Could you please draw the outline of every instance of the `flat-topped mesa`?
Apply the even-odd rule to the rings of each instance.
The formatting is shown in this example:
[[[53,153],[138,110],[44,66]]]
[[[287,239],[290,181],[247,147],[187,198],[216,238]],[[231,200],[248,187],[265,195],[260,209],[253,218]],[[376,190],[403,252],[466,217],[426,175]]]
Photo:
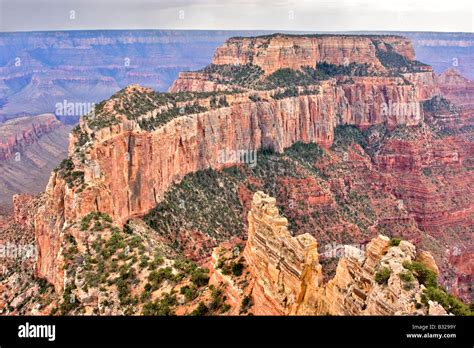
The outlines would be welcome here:
[[[273,35],[248,38],[242,37],[232,38],[216,50],[212,63],[218,65],[230,64],[235,65],[252,64],[261,67],[268,76],[277,70],[284,68],[299,69],[305,66],[315,67],[317,63],[325,62],[336,65],[341,65],[353,63],[372,65],[375,70],[386,71],[385,67],[378,57],[379,52],[396,54],[410,61],[415,61],[415,54],[411,41],[405,38],[397,36],[334,35],[297,35],[275,34]]]
[[[276,86],[287,87],[298,84],[315,84],[320,80],[335,78],[340,82],[341,77],[345,77],[345,82],[349,81],[346,77],[366,77],[370,76],[401,77],[407,82],[426,88],[435,84],[435,76],[431,67],[416,60],[411,40],[398,36],[370,35],[297,35],[275,34],[270,36],[230,38],[222,46],[217,48],[211,64],[202,70],[195,72],[183,72],[170,88],[170,92],[187,91],[213,91],[239,89],[268,89]],[[278,85],[282,78],[287,78],[288,84]]]
[[[422,293],[424,288],[412,274],[410,268],[415,258],[424,267],[433,271],[436,276],[437,267],[430,253],[423,251],[417,255],[414,245],[406,241],[398,241],[398,245],[385,236],[379,235],[368,244],[365,251],[347,245],[344,250],[346,256],[339,260],[335,276],[328,283],[324,284],[316,240],[309,233],[293,237],[287,229],[288,221],[279,214],[275,199],[259,191],[254,194],[251,209],[248,214],[248,238],[244,254],[250,272],[254,280],[252,292],[252,313],[258,315],[391,315],[415,314],[419,315],[436,313],[447,314],[439,304],[430,302],[422,306]]]

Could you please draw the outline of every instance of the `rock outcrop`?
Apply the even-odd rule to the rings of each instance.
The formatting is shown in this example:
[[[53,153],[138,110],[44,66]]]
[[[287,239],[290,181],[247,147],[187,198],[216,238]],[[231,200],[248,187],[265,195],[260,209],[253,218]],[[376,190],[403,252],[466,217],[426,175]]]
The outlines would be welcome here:
[[[418,98],[425,99],[439,92],[436,83],[436,76],[430,67],[415,60],[415,54],[410,40],[397,36],[334,35],[311,35],[307,36],[275,34],[275,35],[247,38],[240,37],[228,39],[224,45],[216,49],[211,65],[218,66],[252,66],[260,68],[263,73],[262,78],[282,69],[288,69],[299,70],[304,67],[316,67],[320,63],[330,64],[347,67],[353,64],[366,67],[368,75],[375,76],[392,76],[394,68],[385,61],[393,58],[387,58],[395,56],[397,60],[405,60],[411,68],[403,67],[397,70],[397,75],[404,79],[398,84],[403,85],[408,81],[416,87],[410,93],[415,93]],[[180,92],[184,91],[205,92],[228,90],[236,87],[219,81],[214,74],[203,71],[195,72],[182,72],[170,88],[169,92]],[[371,105],[374,98],[366,94],[363,103]],[[373,77],[370,81],[377,81]]]
[[[293,237],[287,229],[287,220],[280,216],[275,204],[275,200],[262,192],[256,192],[252,202],[252,209],[249,213],[248,238],[244,254],[249,269],[255,280],[252,291],[253,301],[253,313],[261,315],[386,315],[423,314],[420,301],[423,287],[415,278],[408,276],[409,281],[400,274],[408,272],[402,264],[415,260],[416,251],[414,245],[406,241],[402,241],[396,246],[390,246],[390,238],[380,235],[372,240],[366,247],[365,254],[360,250],[340,259],[338,263],[335,276],[327,284],[323,283],[322,270],[317,249],[317,243],[313,236],[306,234]],[[377,283],[376,273],[384,269],[388,271],[388,275],[384,282]],[[434,303],[428,309],[430,313],[442,314],[436,310],[438,305]],[[422,252],[424,262],[433,258],[429,253]]]
[[[474,91],[474,82],[462,76],[456,68],[450,68],[443,72],[438,78],[438,82],[440,86],[441,91],[443,95],[460,107],[472,110],[474,109],[474,103],[473,99]]]
[[[422,250],[416,256],[416,260],[420,262],[425,265],[428,269],[434,272],[437,276],[440,274],[439,269],[433,256],[430,252]]]
[[[252,208],[248,215],[248,238],[244,254],[250,269],[256,280],[253,292],[254,304],[254,313],[263,314],[295,314],[305,310],[300,307],[305,305],[322,284],[323,279],[321,267],[319,263],[316,239],[307,233],[295,237],[291,236],[287,228],[288,223],[286,218],[280,216],[277,208],[275,199],[260,192],[256,192],[253,198]]]

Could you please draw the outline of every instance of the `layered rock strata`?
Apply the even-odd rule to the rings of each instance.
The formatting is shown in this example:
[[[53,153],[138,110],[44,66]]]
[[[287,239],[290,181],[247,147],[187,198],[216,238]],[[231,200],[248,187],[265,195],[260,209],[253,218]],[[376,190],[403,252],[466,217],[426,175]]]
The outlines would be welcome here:
[[[408,286],[399,275],[407,270],[403,266],[403,262],[411,262],[417,257],[415,246],[407,241],[401,241],[398,246],[390,246],[390,238],[380,235],[372,240],[366,247],[365,253],[361,250],[348,250],[350,255],[339,260],[335,276],[325,285],[322,280],[322,268],[320,264],[316,240],[312,236],[305,234],[293,237],[287,229],[287,220],[279,215],[275,200],[262,192],[255,192],[252,203],[252,209],[248,215],[248,239],[244,254],[249,269],[255,280],[252,292],[254,306],[253,313],[261,315],[387,315],[418,314],[424,313],[416,303],[420,301],[423,288],[414,278]],[[431,255],[427,251],[419,253],[418,260],[430,268],[437,269]],[[375,281],[375,274],[383,268],[389,269],[390,274],[385,284],[380,284]]]
[[[230,64],[253,64],[262,68],[266,74],[270,74],[279,69],[284,68],[298,69],[303,66],[313,66],[320,61],[338,65],[354,63],[361,64],[373,64],[377,70],[386,70],[377,58],[377,50],[387,52],[389,46],[397,53],[409,60],[415,60],[414,50],[410,40],[397,36],[374,36],[352,35],[331,35],[297,36],[277,34],[273,35],[253,38],[231,38],[223,45],[217,48],[212,63],[217,65]]]

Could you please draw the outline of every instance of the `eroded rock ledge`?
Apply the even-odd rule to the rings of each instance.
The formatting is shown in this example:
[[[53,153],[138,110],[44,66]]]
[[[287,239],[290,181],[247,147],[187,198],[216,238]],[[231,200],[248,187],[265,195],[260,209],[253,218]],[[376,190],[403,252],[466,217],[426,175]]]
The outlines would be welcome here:
[[[443,308],[436,303],[430,301],[428,309],[421,309],[421,298],[424,287],[414,278],[407,282],[402,277],[407,271],[403,264],[415,260],[417,253],[414,245],[406,241],[401,241],[395,246],[388,237],[380,235],[367,245],[365,252],[351,252],[349,257],[340,258],[335,275],[328,283],[323,284],[322,268],[317,249],[317,241],[309,234],[292,236],[288,230],[286,218],[280,216],[275,199],[262,192],[256,192],[253,198],[251,210],[248,215],[249,226],[247,243],[244,253],[250,271],[255,279],[252,295],[254,304],[253,313],[263,315],[394,315],[421,314],[446,314]],[[429,268],[434,268],[432,257],[426,252],[422,252],[419,261]],[[386,281],[380,284],[376,281],[376,274],[383,270],[390,273]]]

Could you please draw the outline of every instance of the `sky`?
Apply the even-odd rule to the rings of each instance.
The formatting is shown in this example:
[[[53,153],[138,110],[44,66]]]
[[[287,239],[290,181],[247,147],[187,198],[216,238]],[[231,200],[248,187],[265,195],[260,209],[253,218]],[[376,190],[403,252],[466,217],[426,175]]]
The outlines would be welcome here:
[[[76,30],[85,29],[207,29],[232,30],[326,31],[427,31],[450,32],[474,32],[473,18],[474,10],[474,0],[0,0],[0,31]]]

